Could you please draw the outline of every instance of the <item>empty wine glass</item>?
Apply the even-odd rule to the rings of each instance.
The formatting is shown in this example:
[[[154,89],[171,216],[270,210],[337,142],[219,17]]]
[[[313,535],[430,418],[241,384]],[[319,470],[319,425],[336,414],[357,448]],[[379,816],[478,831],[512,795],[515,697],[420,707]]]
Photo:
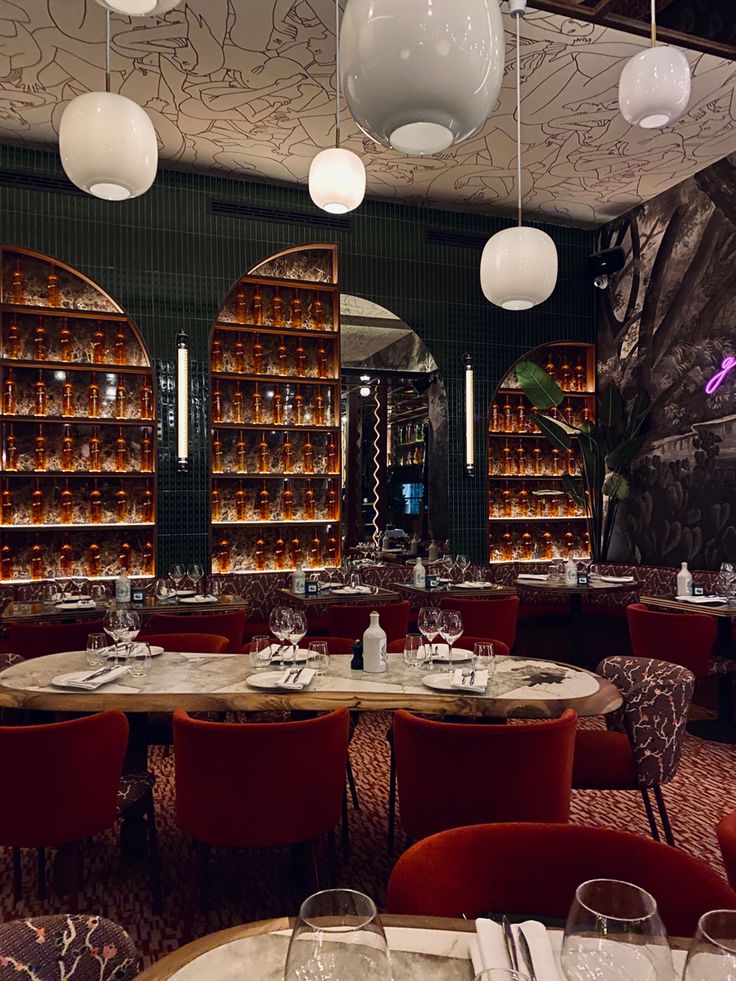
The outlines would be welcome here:
[[[305,613],[301,610],[292,609],[288,627],[285,637],[291,644],[293,659],[296,662],[298,645],[307,632],[307,622]]]
[[[426,658],[428,649],[423,647],[421,643],[421,637],[417,634],[410,634],[405,637],[404,646],[404,660],[407,666],[415,670],[421,668]]]
[[[111,608],[107,610],[103,619],[103,628],[112,640],[115,648],[109,653],[113,657],[122,639],[122,633],[124,630],[123,611],[116,608]]]
[[[354,981],[357,977],[363,981],[391,981],[392,976],[388,946],[383,928],[374,903],[368,896],[350,889],[333,889],[317,893],[307,898],[302,904],[289,944],[283,981]]]
[[[453,560],[452,556],[448,553],[441,558],[440,563],[444,573],[443,578],[452,580],[452,572]]]
[[[156,581],[155,592],[156,602],[163,603],[169,602],[172,598],[174,588],[170,580],[166,578],[160,578]]]
[[[175,590],[178,591],[185,576],[185,570],[183,565],[179,564],[172,564],[169,569],[169,578],[173,581]]]
[[[448,645],[448,662],[452,668],[452,650],[454,642],[462,635],[464,628],[462,616],[459,612],[451,610],[447,610],[441,612],[440,627],[440,634],[443,639]]]
[[[290,627],[291,618],[294,611],[291,607],[274,607],[271,611],[269,618],[269,628],[279,642],[277,654],[271,660],[280,660],[282,650],[285,644]]]
[[[201,565],[194,563],[187,566],[187,575],[191,582],[195,592],[198,593],[203,576],[203,569]]]
[[[420,609],[418,616],[418,627],[420,634],[424,637],[426,646],[427,655],[427,659],[431,660],[436,657],[436,651],[434,643],[440,632],[441,612],[438,607],[426,606]]]
[[[656,902],[650,894],[636,885],[624,881],[599,879],[586,881],[578,887],[566,923],[561,956],[562,969],[568,981],[648,981],[674,981],[674,969],[665,929],[658,912]]]
[[[132,645],[141,628],[140,618],[136,611],[126,610],[120,611],[121,619],[119,629],[120,637],[121,641],[124,645],[123,650],[123,657],[124,663],[128,663],[132,650]]]
[[[683,977],[685,981],[736,981],[736,910],[715,910],[703,914],[699,920],[697,930],[688,954]]]
[[[459,572],[459,581],[464,581],[466,576],[466,572],[470,564],[471,563],[467,555],[456,555],[455,564]]]

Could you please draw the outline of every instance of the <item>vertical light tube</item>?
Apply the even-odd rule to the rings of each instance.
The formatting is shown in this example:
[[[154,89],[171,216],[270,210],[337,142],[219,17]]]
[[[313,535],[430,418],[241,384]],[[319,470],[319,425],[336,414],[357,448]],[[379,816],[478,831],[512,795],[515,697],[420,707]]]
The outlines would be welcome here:
[[[474,463],[474,373],[470,355],[466,353],[464,357],[465,391],[465,461],[466,475],[475,476]]]
[[[182,331],[177,334],[177,468],[181,471],[187,471],[189,459],[189,362],[188,335]]]

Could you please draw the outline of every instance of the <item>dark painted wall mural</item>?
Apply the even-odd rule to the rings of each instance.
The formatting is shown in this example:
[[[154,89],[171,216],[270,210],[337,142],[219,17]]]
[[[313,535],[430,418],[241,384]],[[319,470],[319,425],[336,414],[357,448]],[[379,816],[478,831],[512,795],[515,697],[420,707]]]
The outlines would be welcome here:
[[[621,507],[611,555],[614,560],[670,565],[686,560],[695,568],[717,568],[722,561],[736,561],[736,232],[736,155],[732,155],[604,227],[600,234],[600,248],[620,245],[626,251],[626,264],[602,296],[599,317],[599,381],[616,380],[630,399],[640,389],[664,401],[653,412],[649,448],[635,466],[631,497]]]

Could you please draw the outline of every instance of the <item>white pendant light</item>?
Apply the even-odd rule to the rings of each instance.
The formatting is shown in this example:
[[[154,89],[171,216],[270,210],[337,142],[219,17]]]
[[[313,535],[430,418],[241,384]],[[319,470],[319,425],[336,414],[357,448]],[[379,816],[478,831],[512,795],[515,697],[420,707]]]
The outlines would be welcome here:
[[[656,9],[655,0],[651,0],[651,46],[633,57],[624,65],[619,82],[619,109],[628,123],[647,129],[664,127],[676,121],[687,109],[691,91],[691,77],[689,63],[684,53],[675,47],[656,47]]]
[[[309,171],[309,190],[310,196],[315,205],[331,214],[344,214],[357,208],[364,199],[366,184],[366,174],[364,165],[360,157],[351,151],[340,147],[340,47],[339,24],[339,0],[336,0],[336,91],[335,114],[335,147],[326,149],[318,153],[312,160]]]
[[[141,195],[151,187],[157,173],[158,147],[156,133],[150,118],[141,106],[124,96],[110,92],[109,51],[109,17],[108,11],[106,46],[106,91],[85,93],[73,99],[64,109],[59,126],[59,148],[62,165],[69,179],[77,186],[92,195],[107,200],[123,200]]]
[[[510,10],[516,21],[516,82],[517,104],[517,199],[518,225],[498,232],[487,241],[481,257],[480,278],[482,291],[489,301],[507,310],[525,310],[544,302],[552,293],[556,285],[558,269],[558,258],[555,244],[551,237],[541,230],[522,225],[521,111],[520,84],[520,20],[525,10],[527,0],[510,0]]]
[[[115,13],[131,17],[149,16],[163,14],[175,8],[182,0],[97,0],[98,4]]]
[[[483,124],[498,98],[504,71],[504,33],[498,0],[350,0],[344,15],[340,40],[343,59],[343,88],[352,117],[364,132],[380,143],[411,155],[435,154],[467,138]]]

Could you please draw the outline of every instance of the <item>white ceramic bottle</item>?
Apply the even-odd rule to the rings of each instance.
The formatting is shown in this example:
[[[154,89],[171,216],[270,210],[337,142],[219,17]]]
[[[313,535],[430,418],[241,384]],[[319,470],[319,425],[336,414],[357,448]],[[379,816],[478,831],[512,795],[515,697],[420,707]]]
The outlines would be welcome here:
[[[306,576],[301,563],[298,563],[292,575],[292,591],[296,594],[303,594],[305,591]]]
[[[422,562],[421,558],[417,558],[414,565],[413,576],[413,585],[418,588],[425,588],[426,584],[426,569]]]
[[[567,585],[577,585],[577,564],[574,559],[571,557],[567,559],[565,566],[565,581]]]
[[[688,596],[692,594],[692,588],[693,578],[691,572],[689,571],[687,562],[682,562],[680,571],[677,575],[677,587],[676,592],[678,597],[683,596]]]
[[[131,585],[130,580],[125,570],[122,570],[116,580],[115,585],[115,598],[117,603],[126,604],[131,602]]]
[[[387,671],[387,639],[385,631],[380,627],[378,611],[371,611],[370,616],[370,623],[363,635],[363,663],[364,671],[371,673],[381,673]]]

